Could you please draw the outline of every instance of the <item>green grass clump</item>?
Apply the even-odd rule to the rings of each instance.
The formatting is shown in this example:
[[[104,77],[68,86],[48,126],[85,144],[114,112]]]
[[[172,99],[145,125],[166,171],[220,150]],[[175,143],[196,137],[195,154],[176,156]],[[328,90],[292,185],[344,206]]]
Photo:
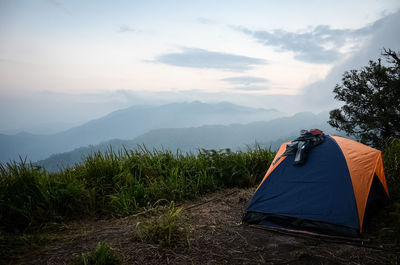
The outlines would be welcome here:
[[[85,184],[86,189],[90,190],[91,194],[91,198],[96,214],[106,214],[109,210],[109,195],[119,192],[119,188],[116,185],[116,180],[121,172],[120,164],[123,157],[121,153],[116,153],[111,149],[106,153],[97,152],[87,156],[81,164],[76,166],[70,170],[66,170],[65,173]]]
[[[181,214],[182,208],[175,208],[174,202],[172,201],[169,207],[158,207],[157,216],[148,218],[142,222],[138,222],[134,228],[133,235],[134,240],[138,240],[143,242],[159,244],[162,247],[172,247],[180,244],[189,245],[190,227],[187,216]]]
[[[88,253],[85,253],[80,256],[77,260],[72,263],[72,265],[122,265],[123,263],[123,259],[122,255],[108,244],[105,242],[100,242],[96,249]]]

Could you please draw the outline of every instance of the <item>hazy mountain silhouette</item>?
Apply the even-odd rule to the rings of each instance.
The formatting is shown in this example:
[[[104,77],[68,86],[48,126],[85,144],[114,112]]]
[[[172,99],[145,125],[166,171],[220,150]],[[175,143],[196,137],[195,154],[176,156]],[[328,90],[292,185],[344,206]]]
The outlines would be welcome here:
[[[8,135],[0,134],[0,162],[5,162],[11,159],[18,159],[19,156],[26,157],[33,161],[46,158],[52,154],[69,151],[82,146],[92,145],[112,139],[132,139],[151,130],[162,128],[182,128],[214,124],[247,123],[257,121],[266,121],[284,115],[275,109],[250,108],[236,105],[226,102],[211,104],[207,104],[196,101],[185,103],[175,103],[159,106],[135,106],[113,112],[101,118],[90,121],[84,124],[58,133],[46,135],[37,135],[26,133],[20,133],[16,135]]]
[[[310,113],[299,113],[293,116],[275,119],[267,122],[255,122],[247,124],[215,125],[207,125],[198,127],[184,128],[177,128],[159,129],[153,130],[139,136],[132,140],[111,140],[94,146],[82,147],[70,152],[54,155],[45,160],[37,162],[44,166],[49,170],[54,171],[67,166],[70,166],[82,160],[82,158],[95,151],[104,151],[112,147],[114,151],[126,149],[135,149],[140,145],[144,145],[149,149],[168,149],[174,151],[178,149],[184,152],[196,152],[199,148],[212,149],[220,149],[224,148],[239,149],[244,149],[257,143],[265,147],[277,148],[282,142],[297,137],[301,129],[319,128],[328,133],[337,133],[327,123],[328,113],[324,112],[317,115]]]

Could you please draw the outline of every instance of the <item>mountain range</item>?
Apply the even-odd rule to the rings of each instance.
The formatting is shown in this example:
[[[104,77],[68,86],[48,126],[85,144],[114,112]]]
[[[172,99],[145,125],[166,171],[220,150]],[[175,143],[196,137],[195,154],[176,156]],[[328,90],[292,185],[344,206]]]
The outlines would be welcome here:
[[[118,139],[123,140],[134,139],[139,136],[146,137],[146,133],[153,132],[147,137],[154,137],[155,129],[182,128],[197,127],[207,125],[218,125],[222,126],[234,123],[249,123],[259,121],[267,121],[284,115],[275,109],[252,108],[236,105],[226,102],[211,104],[195,101],[193,102],[174,103],[158,106],[138,105],[125,109],[118,110],[100,118],[58,133],[43,135],[38,135],[24,132],[13,135],[0,134],[0,162],[6,162],[10,160],[17,160],[21,157],[33,161],[44,159],[54,154],[71,151],[82,146],[95,145],[111,139]],[[140,137],[137,141],[141,141]]]
[[[339,134],[327,124],[328,113],[324,112],[317,115],[305,112],[307,113],[299,113],[289,117],[278,118],[270,121],[262,122],[254,122],[246,124],[214,125],[206,125],[197,127],[183,128],[168,128],[152,130],[137,137],[132,140],[124,140],[116,139],[85,147],[81,147],[70,152],[53,155],[46,159],[37,162],[50,171],[55,171],[75,164],[81,161],[84,157],[93,152],[98,151],[105,151],[111,147],[114,151],[125,149],[134,149],[144,145],[148,149],[168,149],[174,151],[179,150],[183,152],[196,152],[199,148],[212,149],[218,149],[229,148],[234,150],[247,148],[258,144],[264,147],[275,149],[279,147],[281,143],[297,137],[301,129],[319,128],[328,134]]]

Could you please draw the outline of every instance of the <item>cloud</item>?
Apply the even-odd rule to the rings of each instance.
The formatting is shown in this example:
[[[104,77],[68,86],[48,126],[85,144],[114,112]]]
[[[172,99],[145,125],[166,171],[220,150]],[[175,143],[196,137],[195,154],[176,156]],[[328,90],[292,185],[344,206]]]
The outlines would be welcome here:
[[[268,79],[264,78],[249,76],[238,76],[236,77],[232,77],[221,79],[221,81],[225,81],[230,83],[237,84],[248,85],[246,86],[256,83],[261,83],[268,82]]]
[[[56,0],[47,0],[48,3],[52,5],[57,7],[61,7],[62,5],[60,1]]]
[[[15,61],[7,59],[0,58],[0,63],[6,63],[4,64],[9,63],[15,63]]]
[[[131,32],[135,32],[138,31],[132,28],[127,25],[121,25],[119,28],[118,32],[121,33]]]
[[[230,27],[252,37],[264,45],[275,47],[281,51],[293,51],[295,59],[306,62],[322,64],[332,63],[341,57],[343,52],[340,50],[349,44],[355,46],[363,39],[377,30],[384,24],[387,17],[384,17],[367,26],[355,30],[349,29],[334,29],[327,25],[321,25],[299,32],[289,32],[284,30],[278,29],[270,31],[254,31],[244,27],[232,26]]]
[[[41,96],[67,96],[72,95],[64,92],[62,92],[48,90],[42,90],[36,93]]]
[[[200,23],[201,24],[209,25],[212,24],[216,24],[216,21],[214,20],[202,17],[198,17],[197,19],[196,17],[196,22]]]
[[[265,91],[269,89],[267,86],[241,86],[237,87],[233,87],[232,89],[234,90],[249,91]]]
[[[66,8],[65,7],[63,3],[61,1],[57,0],[47,0],[46,2],[56,8],[60,10],[69,15],[71,15],[71,12]]]
[[[202,49],[194,48],[184,48],[181,52],[175,53],[170,53],[164,54],[158,57],[153,61],[157,62],[162,63],[174,66],[184,67],[199,68],[214,69],[234,71],[242,71],[250,69],[257,65],[262,65],[267,63],[265,60],[258,58],[244,56],[227,53],[215,52]]]
[[[305,93],[301,97],[297,97],[304,109],[306,107],[310,110],[320,110],[337,108],[340,103],[334,99],[333,89],[336,84],[340,84],[343,73],[353,69],[359,69],[367,65],[369,60],[373,60],[376,61],[380,56],[383,47],[393,49],[391,50],[400,51],[400,26],[400,11],[374,23],[371,27],[375,27],[372,37],[357,51],[350,57],[346,60],[334,66],[325,79],[314,83],[303,88]],[[359,30],[366,30],[364,27]]]
[[[36,93],[36,95],[45,98],[51,99],[60,98],[69,99],[78,102],[97,103],[101,103],[106,102],[115,104],[134,103],[138,103],[142,100],[137,92],[129,90],[121,89],[113,91],[96,92],[78,93],[72,93],[62,92],[47,90],[42,90]]]

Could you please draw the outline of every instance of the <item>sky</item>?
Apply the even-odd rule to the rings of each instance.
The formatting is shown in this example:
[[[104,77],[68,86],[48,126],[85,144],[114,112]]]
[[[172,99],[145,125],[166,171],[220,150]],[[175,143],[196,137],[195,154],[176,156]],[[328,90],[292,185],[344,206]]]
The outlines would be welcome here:
[[[400,52],[400,0],[328,1],[281,1],[187,0],[139,1],[17,0],[0,0],[0,133],[15,133],[23,130],[31,132],[61,130],[104,115],[112,111],[138,104],[159,104],[197,100],[205,102],[227,101],[246,106],[278,109],[289,114],[303,111],[324,112],[338,105],[333,99],[332,88],[339,82],[344,71],[358,68],[366,65],[370,59],[377,59],[384,46]]]

